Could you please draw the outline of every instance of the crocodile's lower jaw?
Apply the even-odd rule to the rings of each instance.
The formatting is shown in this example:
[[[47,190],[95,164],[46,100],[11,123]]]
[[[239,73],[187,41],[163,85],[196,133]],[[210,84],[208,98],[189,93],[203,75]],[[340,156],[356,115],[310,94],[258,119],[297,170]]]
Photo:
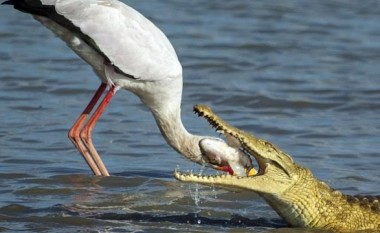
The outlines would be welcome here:
[[[239,180],[249,179],[249,177],[253,177],[259,175],[257,171],[253,168],[248,172],[247,177],[241,177],[227,173],[216,175],[201,175],[195,174],[191,172],[183,172],[176,169],[174,171],[174,177],[178,180],[184,182],[193,182],[207,184],[214,184],[217,182],[221,184],[227,182],[225,181],[233,182],[234,180],[238,181]]]
[[[192,182],[209,183],[213,183],[218,180],[221,181],[226,178],[231,179],[233,178],[233,176],[228,174],[208,176],[204,176],[195,174],[190,172],[183,172],[176,170],[175,169],[174,174],[175,178],[181,181],[186,182]]]

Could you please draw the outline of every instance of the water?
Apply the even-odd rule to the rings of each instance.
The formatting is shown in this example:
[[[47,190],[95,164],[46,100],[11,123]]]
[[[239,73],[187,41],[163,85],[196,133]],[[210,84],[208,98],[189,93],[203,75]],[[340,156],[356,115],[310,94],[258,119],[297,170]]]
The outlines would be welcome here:
[[[310,168],[319,178],[327,181],[330,185],[347,193],[379,194],[379,182],[380,103],[380,9],[378,1],[208,1],[202,0],[141,1],[127,1],[162,28],[175,46],[184,68],[183,120],[190,131],[201,134],[216,135],[203,120],[192,114],[192,105],[199,103],[212,105],[215,111],[231,123],[271,141],[290,154],[297,162]],[[181,169],[199,171],[199,167],[183,159],[165,144],[150,114],[135,96],[124,91],[119,92],[96,127],[94,134],[95,143],[112,176],[107,178],[93,177],[80,156],[66,137],[69,128],[89,100],[99,83],[89,67],[81,61],[48,31],[28,16],[15,11],[2,5],[0,11],[0,149],[0,231],[9,232],[203,232],[291,232],[267,204],[254,193],[199,186],[200,203],[196,206],[192,196],[197,186],[177,182],[172,176],[172,171],[178,164]],[[297,232],[308,232],[299,228]]]

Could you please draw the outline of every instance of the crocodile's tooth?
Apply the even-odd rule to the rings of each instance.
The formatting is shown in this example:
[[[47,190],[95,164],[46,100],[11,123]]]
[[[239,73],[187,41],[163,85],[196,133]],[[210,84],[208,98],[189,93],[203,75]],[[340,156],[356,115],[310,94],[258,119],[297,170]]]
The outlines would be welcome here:
[[[217,130],[221,130],[224,129],[220,126],[215,126],[216,130],[219,131]]]

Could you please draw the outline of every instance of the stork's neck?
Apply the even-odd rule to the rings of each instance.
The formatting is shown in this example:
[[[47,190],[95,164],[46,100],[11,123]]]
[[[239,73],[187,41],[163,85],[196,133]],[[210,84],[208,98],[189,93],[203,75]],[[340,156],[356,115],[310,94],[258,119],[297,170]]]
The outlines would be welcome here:
[[[202,159],[201,152],[199,146],[199,142],[202,138],[201,136],[190,134],[185,128],[182,122],[181,117],[180,107],[178,107],[169,109],[165,107],[165,110],[159,111],[152,111],[158,126],[167,143],[177,151],[189,159],[193,161],[198,163],[202,163]]]
[[[182,82],[182,75],[180,74],[179,76],[160,80],[153,82],[143,82],[138,81],[134,83],[129,83],[129,89],[139,96],[142,101],[151,111],[161,132],[168,144],[178,152],[194,162],[202,163],[202,159],[199,142],[203,137],[190,134],[185,128],[182,122],[181,117]],[[130,88],[131,84],[135,85],[133,90]]]

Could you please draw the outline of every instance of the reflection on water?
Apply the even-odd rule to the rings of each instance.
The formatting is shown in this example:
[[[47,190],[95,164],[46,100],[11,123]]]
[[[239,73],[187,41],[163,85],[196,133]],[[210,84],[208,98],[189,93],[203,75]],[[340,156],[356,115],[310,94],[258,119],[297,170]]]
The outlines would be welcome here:
[[[380,88],[378,80],[380,73],[379,19],[380,9],[375,2],[352,1],[348,2],[334,1],[231,1],[227,2],[196,0],[195,1],[126,1],[159,25],[171,39],[184,67],[183,119],[187,127],[195,133],[215,135],[204,120],[199,119],[191,113],[192,105],[199,103],[212,105],[215,111],[236,126],[241,127],[273,142],[292,155],[297,162],[310,168],[320,178],[327,181],[334,187],[349,193],[378,194],[380,183],[378,178],[380,126],[378,118],[380,114]],[[95,143],[113,177],[104,178],[94,177],[66,137],[67,131],[99,84],[91,69],[66,48],[64,44],[28,16],[2,6],[0,29],[0,149],[0,231],[66,232],[71,231],[127,232],[134,231],[161,232],[201,232],[208,231],[231,232],[310,232],[302,229],[287,229],[283,221],[254,193],[199,186],[199,204],[195,205],[196,186],[176,182],[172,176],[172,170],[178,165],[183,169],[198,171],[199,167],[183,159],[165,144],[151,116],[135,96],[129,93],[120,91],[95,130]]]

